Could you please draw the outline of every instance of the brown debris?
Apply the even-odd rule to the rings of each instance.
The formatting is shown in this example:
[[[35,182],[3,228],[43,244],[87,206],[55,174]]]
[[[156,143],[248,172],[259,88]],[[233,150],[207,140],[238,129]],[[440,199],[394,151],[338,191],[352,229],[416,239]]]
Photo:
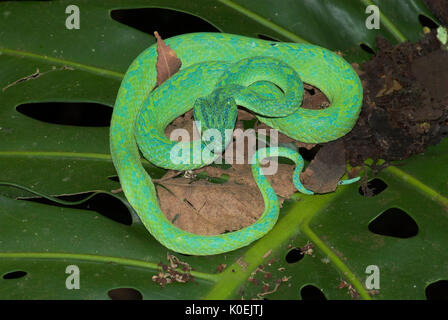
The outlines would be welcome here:
[[[448,98],[448,91],[446,85],[448,82],[448,52],[445,50],[437,50],[427,55],[414,60],[411,66],[412,73],[419,82],[422,87],[426,87],[429,93],[434,99],[441,100]],[[437,116],[431,115],[430,120],[436,120],[444,113],[439,108]]]
[[[190,272],[192,269],[188,263],[183,262],[175,256],[167,253],[167,259],[170,265],[159,263],[161,269],[158,274],[152,277],[152,280],[157,283],[162,287],[168,284],[176,282],[183,283],[191,282],[194,278]],[[180,268],[182,271],[177,270]]]
[[[347,288],[347,292],[352,298],[353,299],[357,299],[359,298],[359,294],[353,286],[353,285],[349,283],[344,280],[341,280],[340,284],[338,285],[338,289],[340,289]]]
[[[442,138],[448,135],[448,97],[446,88],[448,87],[448,53],[441,50],[434,30],[425,35],[423,39],[417,43],[406,42],[394,46],[381,37],[377,39],[378,50],[376,55],[369,61],[362,65],[363,73],[359,75],[363,83],[364,93],[364,101],[361,113],[357,123],[353,130],[342,139],[345,144],[347,158],[352,166],[362,165],[367,158],[386,160],[386,167],[390,161],[405,159],[414,154],[423,153],[428,146],[438,144]]]
[[[270,294],[275,293],[283,282],[287,282],[289,281],[291,277],[287,277],[285,276],[281,278],[276,280],[274,288],[271,290],[269,290],[270,285],[266,283],[264,283],[263,290],[263,292],[257,294],[258,299],[263,299],[263,297]]]
[[[314,251],[315,245],[312,243],[308,242],[306,245],[300,248],[299,249],[302,254],[312,255]]]
[[[227,266],[227,265],[223,263],[224,264],[220,264],[217,268],[217,272],[220,273],[224,271]]]

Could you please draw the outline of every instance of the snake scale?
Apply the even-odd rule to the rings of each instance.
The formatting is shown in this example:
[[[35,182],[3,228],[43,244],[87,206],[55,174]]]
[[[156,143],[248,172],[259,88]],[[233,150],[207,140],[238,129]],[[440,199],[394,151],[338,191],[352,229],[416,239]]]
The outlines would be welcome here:
[[[147,160],[157,166],[169,169],[182,170],[196,169],[211,163],[233,138],[225,133],[234,128],[237,110],[236,104],[252,110],[260,121],[294,139],[308,143],[322,143],[337,139],[349,132],[357,120],[362,102],[362,85],[353,68],[341,57],[329,50],[310,44],[287,43],[275,42],[222,33],[190,33],[164,40],[182,61],[182,69],[155,89],[157,52],[155,44],[143,51],[130,65],[121,84],[113,111],[110,130],[110,140],[111,154],[125,195],[147,229],[161,244],[176,252],[194,255],[211,255],[231,251],[247,245],[263,236],[275,225],[279,212],[279,204],[275,193],[262,172],[259,162],[266,157],[287,157],[296,163],[293,179],[295,187],[303,193],[313,194],[300,183],[299,175],[304,165],[302,157],[291,149],[283,147],[261,148],[254,154],[252,172],[264,200],[265,210],[255,223],[237,231],[211,236],[192,234],[173,225],[161,211],[154,184],[141,163],[139,149]],[[193,141],[172,141],[165,136],[164,130],[171,121],[192,108],[200,130],[214,129],[223,134],[222,139],[208,140],[204,138]],[[302,81],[319,88],[329,99],[331,105],[326,109],[313,110],[301,107],[303,86]],[[217,149],[209,148],[214,142]]]

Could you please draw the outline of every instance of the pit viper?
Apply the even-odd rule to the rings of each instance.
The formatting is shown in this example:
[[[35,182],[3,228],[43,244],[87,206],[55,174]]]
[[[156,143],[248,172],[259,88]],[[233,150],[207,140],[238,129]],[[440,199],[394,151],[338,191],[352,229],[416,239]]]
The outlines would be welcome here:
[[[337,139],[350,132],[358,118],[362,102],[362,86],[359,78],[349,63],[340,56],[327,49],[312,44],[287,43],[270,41],[223,33],[193,33],[172,37],[164,41],[174,51],[182,62],[180,70],[155,89],[157,73],[156,67],[157,53],[155,44],[143,51],[130,65],[121,83],[114,106],[110,129],[110,146],[112,159],[118,174],[124,194],[148,231],[164,246],[179,253],[194,255],[207,255],[218,254],[241,248],[262,237],[275,225],[279,212],[279,204],[276,194],[264,175],[259,161],[267,157],[287,157],[296,163],[292,181],[298,190],[306,194],[314,194],[302,185],[299,178],[304,162],[301,156],[290,148],[275,146],[259,149],[253,156],[252,174],[264,200],[265,210],[255,223],[240,230],[211,236],[194,234],[178,228],[168,220],[161,210],[154,184],[142,165],[140,152],[150,162],[156,166],[174,170],[192,170],[208,165],[216,159],[232,139],[231,132],[235,125],[238,105],[251,110],[261,122],[296,140],[307,143],[323,143]],[[164,133],[165,128],[176,118],[193,108],[198,130],[205,134],[194,141],[172,141]],[[314,110],[305,108],[301,105],[303,93],[303,82],[321,89],[330,102],[330,107]],[[223,135],[206,135],[211,130]],[[352,182],[342,179],[341,184]]]

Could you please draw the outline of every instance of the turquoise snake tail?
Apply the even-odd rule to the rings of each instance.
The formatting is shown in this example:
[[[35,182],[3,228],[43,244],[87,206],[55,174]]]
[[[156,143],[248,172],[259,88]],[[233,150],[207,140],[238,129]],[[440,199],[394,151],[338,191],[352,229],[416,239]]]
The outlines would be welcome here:
[[[176,53],[183,63],[179,71],[153,91],[156,81],[156,64],[157,54],[155,44],[142,52],[130,65],[120,87],[114,108],[110,130],[111,154],[125,195],[147,229],[161,244],[176,252],[195,255],[209,255],[223,253],[243,247],[260,238],[275,225],[279,211],[277,196],[262,172],[259,162],[266,157],[287,157],[296,163],[293,179],[294,184],[301,193],[313,194],[300,183],[299,175],[303,167],[303,160],[299,154],[291,149],[279,147],[264,148],[257,151],[253,158],[252,173],[264,200],[265,210],[256,223],[237,231],[213,236],[196,235],[177,228],[165,216],[161,210],[154,185],[140,161],[140,151],[147,160],[157,166],[169,169],[182,170],[196,169],[211,164],[232,139],[226,132],[233,130],[236,120],[237,104],[250,109],[260,121],[294,139],[305,143],[322,143],[337,139],[348,133],[357,121],[362,102],[362,85],[353,68],[342,58],[329,50],[309,44],[279,43],[222,33],[193,33],[170,38],[165,41]],[[224,139],[201,139],[189,142],[173,142],[165,136],[164,130],[171,121],[192,108],[201,132],[205,133],[214,128]],[[320,110],[301,108],[303,86],[302,81],[320,89],[330,101],[330,107]],[[342,185],[352,181],[342,181]]]

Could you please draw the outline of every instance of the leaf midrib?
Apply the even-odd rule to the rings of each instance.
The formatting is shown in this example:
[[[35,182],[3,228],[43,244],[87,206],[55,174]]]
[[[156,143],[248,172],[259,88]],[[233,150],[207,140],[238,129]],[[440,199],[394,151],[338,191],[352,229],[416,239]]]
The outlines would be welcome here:
[[[8,259],[66,259],[96,262],[114,263],[126,266],[138,267],[155,271],[159,270],[158,264],[150,262],[134,259],[88,254],[59,253],[53,252],[0,252],[0,258]],[[205,273],[192,270],[188,272],[194,277],[216,283],[220,277],[214,274]]]
[[[111,154],[94,153],[72,152],[50,151],[0,151],[0,157],[4,156],[5,157],[25,157],[30,158],[28,157],[43,158],[57,158],[61,159],[65,158],[88,159],[101,160],[105,160],[112,161]]]
[[[81,70],[101,75],[110,77],[121,81],[125,74],[115,71],[102,68],[73,61],[53,57],[20,50],[5,48],[0,46],[0,53],[7,54],[7,55],[25,57],[30,58],[36,60],[43,61],[47,63],[54,63],[63,66],[69,66]]]

